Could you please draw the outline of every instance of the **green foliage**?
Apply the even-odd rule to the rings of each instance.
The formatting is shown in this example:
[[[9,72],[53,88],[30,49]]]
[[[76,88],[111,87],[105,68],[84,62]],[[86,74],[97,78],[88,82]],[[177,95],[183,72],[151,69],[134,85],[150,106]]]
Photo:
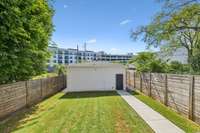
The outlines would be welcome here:
[[[167,3],[167,8],[160,12],[156,15],[151,23],[145,26],[142,26],[132,33],[132,36],[134,40],[139,39],[137,38],[142,37],[142,40],[147,43],[148,43],[149,48],[150,46],[159,47],[163,49],[163,50],[170,51],[174,50],[178,48],[183,47],[187,49],[188,55],[188,62],[191,66],[191,70],[196,71],[200,71],[199,66],[197,59],[195,52],[198,53],[200,52],[200,49],[198,48],[200,44],[200,11],[200,6],[199,1],[192,0],[192,2],[180,1],[181,0],[177,1],[178,5],[176,4],[175,0],[165,0],[168,4]],[[180,8],[173,8],[177,6]]]
[[[0,63],[0,84],[9,82],[29,79],[33,76],[38,75],[44,72],[46,66],[47,58],[49,57],[48,48],[47,50],[49,40],[53,30],[52,20],[53,12],[52,8],[49,4],[47,0],[1,0],[0,3]]]
[[[62,65],[58,64],[60,65],[55,65],[55,72],[59,75],[65,75],[67,71],[66,72],[66,67],[63,65]]]
[[[169,73],[180,74],[188,74],[190,71],[189,66],[187,64],[183,64],[177,61],[173,61],[169,63],[171,64],[168,65],[168,70],[165,71]]]
[[[193,73],[200,74],[200,48],[196,48],[194,49],[193,50],[193,56],[191,58],[191,63],[192,61],[191,65],[193,69],[192,70]],[[200,47],[200,43],[199,46]]]
[[[184,7],[192,4],[196,4],[200,3],[200,0],[157,0],[158,2],[163,3],[162,11],[166,14],[170,14],[168,15],[172,14],[177,11]]]
[[[166,64],[166,63],[161,61],[161,60],[157,58],[155,53],[149,52],[140,52],[142,53],[138,53],[138,55],[134,56],[132,60],[128,63],[134,64],[136,68],[137,71],[140,72],[157,72],[162,73],[160,72],[165,72]]]
[[[165,73],[183,74],[187,74],[190,73],[190,69],[189,65],[185,64],[183,64],[177,61],[173,61],[169,63],[163,62],[161,59],[157,58],[156,54],[151,52],[142,52],[140,53],[134,57],[133,58],[129,63],[134,65],[135,66],[137,71],[140,72],[148,72]]]
[[[36,76],[32,77],[33,80],[44,78],[55,77],[59,75],[56,73],[46,73]]]

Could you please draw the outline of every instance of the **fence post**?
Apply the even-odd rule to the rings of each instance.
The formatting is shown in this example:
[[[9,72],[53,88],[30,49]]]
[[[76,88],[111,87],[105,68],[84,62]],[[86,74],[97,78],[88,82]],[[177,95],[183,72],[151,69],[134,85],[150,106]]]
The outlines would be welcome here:
[[[128,83],[128,70],[126,68],[126,89],[128,89],[129,88]]]
[[[68,81],[67,83],[68,79],[67,75],[65,75],[65,88],[67,88],[68,84],[67,85]]]
[[[168,79],[167,74],[165,74],[165,78],[164,82],[165,84],[164,97],[164,103],[167,107],[168,105]]]
[[[189,93],[189,117],[188,115],[189,119],[193,120],[193,115],[194,101],[194,76],[191,76],[190,79]]]
[[[62,86],[61,90],[64,89],[65,89],[65,79],[66,81],[65,76],[64,74],[62,77]]]
[[[140,92],[142,92],[142,73],[140,73]]]
[[[64,87],[62,88],[66,89],[67,87],[67,75],[65,75],[63,76],[64,82]]]
[[[135,90],[136,86],[136,78],[135,80],[136,76],[134,71],[133,73],[133,80],[134,86],[133,87]]]
[[[152,76],[151,78],[151,73],[149,73],[149,90],[148,94],[151,98],[151,82]]]
[[[127,77],[128,81],[127,79],[128,87],[130,90],[130,75],[129,77],[130,74],[128,70],[127,75]]]
[[[129,79],[130,89],[134,89],[133,88],[131,77],[131,72],[129,72]],[[131,71],[132,71],[132,70],[131,69]]]
[[[28,104],[28,81],[29,80],[25,81],[26,93],[26,107]]]
[[[42,79],[40,79],[40,83],[41,95],[41,99],[43,99],[43,90]]]

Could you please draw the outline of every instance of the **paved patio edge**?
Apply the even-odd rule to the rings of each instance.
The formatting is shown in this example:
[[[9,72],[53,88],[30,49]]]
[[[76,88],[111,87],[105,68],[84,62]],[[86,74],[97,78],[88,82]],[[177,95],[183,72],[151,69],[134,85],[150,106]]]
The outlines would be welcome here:
[[[120,96],[132,107],[143,120],[157,133],[185,133],[185,132],[170,121],[157,112],[155,111],[151,108],[139,100],[129,93],[125,91],[117,91]]]

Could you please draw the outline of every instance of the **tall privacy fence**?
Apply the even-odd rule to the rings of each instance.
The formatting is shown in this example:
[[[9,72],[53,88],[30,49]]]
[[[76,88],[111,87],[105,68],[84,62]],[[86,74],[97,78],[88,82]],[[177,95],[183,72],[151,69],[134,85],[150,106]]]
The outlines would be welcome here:
[[[135,72],[132,70],[127,70],[127,85],[129,89],[135,89],[159,101],[173,109],[179,113],[200,124],[200,76],[187,75],[169,74],[148,73],[144,73],[140,74]]]
[[[25,81],[8,84],[2,85],[0,85],[0,118],[3,118],[8,115],[26,106],[30,106],[37,103],[43,99],[49,96],[54,94],[63,89],[66,88],[66,76],[58,76],[56,77],[46,78],[42,79]]]

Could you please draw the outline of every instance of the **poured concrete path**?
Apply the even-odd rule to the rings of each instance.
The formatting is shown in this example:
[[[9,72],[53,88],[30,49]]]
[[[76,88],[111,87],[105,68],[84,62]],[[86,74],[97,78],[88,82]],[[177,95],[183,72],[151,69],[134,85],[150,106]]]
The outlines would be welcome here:
[[[175,125],[167,119],[157,112],[152,109],[148,106],[136,98],[132,95],[125,91],[117,91],[126,102],[132,107],[143,120],[145,120],[148,125],[157,133],[184,133],[184,131]]]

